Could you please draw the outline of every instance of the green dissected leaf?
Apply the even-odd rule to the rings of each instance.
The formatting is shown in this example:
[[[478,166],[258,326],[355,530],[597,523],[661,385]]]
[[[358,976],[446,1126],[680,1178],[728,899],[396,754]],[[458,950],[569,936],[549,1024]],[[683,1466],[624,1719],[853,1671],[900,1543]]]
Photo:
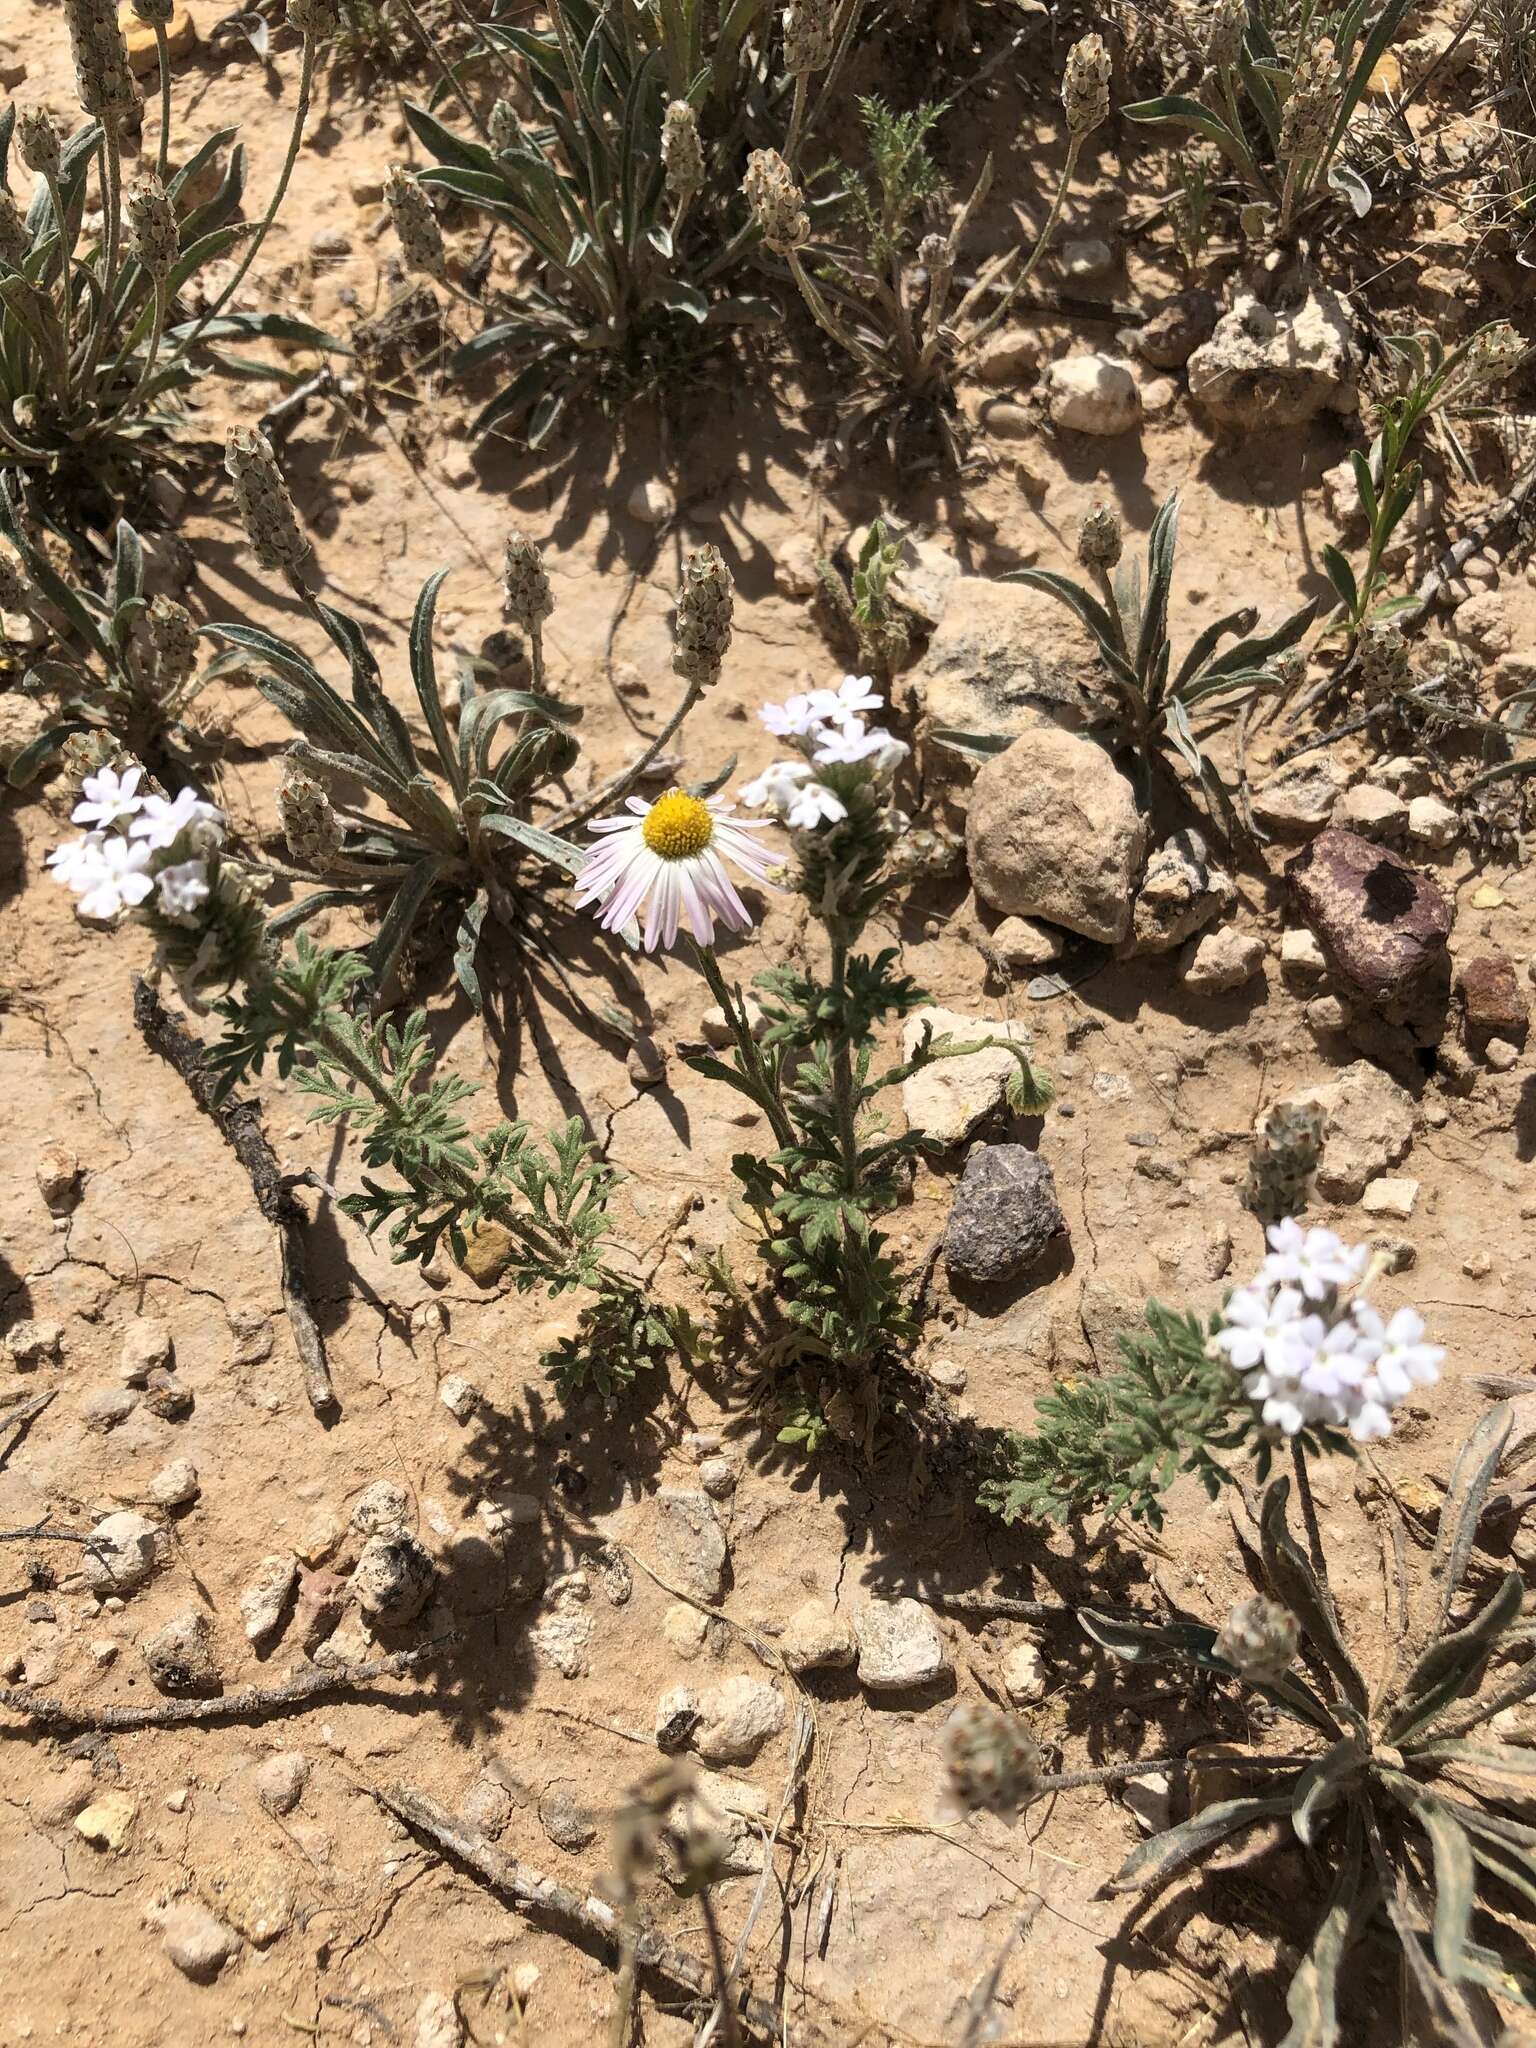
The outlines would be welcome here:
[[[1337,2010],[1338,1975],[1363,1910],[1362,1892],[1363,1830],[1357,1813],[1352,1813],[1346,1842],[1321,1919],[1287,1990],[1286,2007],[1291,2024],[1278,2048],[1335,2048],[1339,2038]]]
[[[1152,1837],[1135,1847],[1104,1890],[1113,1893],[1142,1889],[1161,1882],[1204,1855],[1228,1837],[1259,1822],[1289,1813],[1290,1799],[1285,1795],[1253,1795],[1222,1801],[1205,1808],[1191,1819]]]
[[[1474,1897],[1474,1858],[1470,1838],[1448,1810],[1432,1800],[1422,1800],[1414,1809],[1414,1816],[1430,1841],[1434,1875],[1433,1945],[1438,1966],[1449,1980],[1457,1982],[1465,1975],[1465,1945],[1469,1936]]]

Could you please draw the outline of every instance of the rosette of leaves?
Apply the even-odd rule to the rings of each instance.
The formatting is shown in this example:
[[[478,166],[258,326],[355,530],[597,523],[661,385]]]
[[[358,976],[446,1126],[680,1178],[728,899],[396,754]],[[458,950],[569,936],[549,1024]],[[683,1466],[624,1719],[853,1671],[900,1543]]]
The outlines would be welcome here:
[[[92,478],[118,495],[144,469],[144,437],[177,425],[182,397],[200,375],[212,374],[296,381],[306,373],[289,364],[257,363],[230,353],[224,344],[263,337],[347,354],[344,344],[303,319],[277,311],[190,310],[183,301],[206,268],[239,248],[249,252],[253,234],[236,219],[245,192],[245,158],[234,127],[215,132],[173,173],[161,164],[174,248],[160,272],[145,265],[126,226],[128,207],[114,149],[105,148],[102,125],[92,121],[60,146],[56,168],[39,178],[14,248],[0,250],[0,460],[70,486]],[[0,190],[8,177],[17,109],[10,103],[0,113]],[[88,233],[84,219],[94,208],[104,225]],[[194,198],[212,179],[208,197]]]
[[[1267,1706],[1302,1731],[1293,1768],[1254,1752],[1255,1790],[1210,1805],[1136,1846],[1107,1888],[1122,1894],[1164,1884],[1253,1827],[1279,1824],[1303,1850],[1323,1894],[1286,1996],[1290,2025],[1279,2048],[1331,2048],[1343,2038],[1337,2002],[1349,1951],[1382,1928],[1392,1937],[1435,2041],[1475,2048],[1501,2031],[1494,2000],[1530,2009],[1536,2001],[1530,1910],[1536,1902],[1536,1829],[1520,1816],[1536,1779],[1536,1748],[1491,1733],[1496,1717],[1536,1695],[1536,1631],[1523,1614],[1521,1574],[1474,1567],[1474,1543],[1513,1418],[1507,1404],[1485,1414],[1458,1454],[1444,1501],[1426,1583],[1409,1597],[1402,1516],[1389,1496],[1397,1563],[1389,1573],[1386,1666],[1372,1682],[1347,1636],[1326,1578],[1289,1533],[1286,1479],[1272,1481],[1262,1497],[1248,1563],[1255,1583],[1301,1625],[1301,1664],[1269,1684],[1245,1681]],[[1240,1674],[1216,1652],[1217,1630],[1186,1621],[1141,1623],[1088,1609],[1079,1619],[1092,1640],[1128,1663],[1178,1663],[1200,1674],[1238,1681]]]
[[[439,681],[432,640],[436,600],[447,573],[440,570],[424,583],[414,610],[407,651],[409,673],[426,727],[418,741],[382,686],[380,668],[356,619],[316,599],[307,603],[349,665],[350,702],[300,649],[263,629],[232,621],[207,628],[230,645],[209,670],[249,669],[262,693],[298,731],[288,757],[334,799],[333,851],[298,876],[321,886],[272,919],[278,935],[337,903],[362,904],[379,913],[379,930],[366,956],[373,981],[382,991],[417,928],[433,910],[447,908],[456,919],[454,973],[477,1010],[484,1000],[475,961],[487,913],[531,953],[550,951],[536,877],[552,865],[574,876],[587,858],[583,850],[535,824],[528,813],[538,792],[575,763],[578,710],[536,690],[481,688],[472,665],[461,667],[453,717]],[[382,814],[351,797],[359,787],[382,807]]]
[[[544,1360],[563,1396],[589,1386],[605,1396],[629,1386],[638,1372],[692,1341],[687,1316],[657,1305],[640,1284],[611,1265],[609,1203],[621,1176],[596,1153],[579,1117],[538,1138],[526,1122],[499,1123],[484,1133],[472,1133],[460,1108],[478,1089],[458,1075],[436,1073],[427,1017],[418,1011],[399,1023],[353,1015],[350,1003],[369,973],[359,956],[321,951],[301,933],[292,952],[218,1008],[226,1033],[207,1055],[222,1097],[273,1059],[277,1072],[315,1100],[309,1121],[343,1127],[358,1138],[364,1169],[361,1191],[340,1197],[341,1210],[371,1235],[383,1227],[396,1262],[427,1261],[444,1241],[461,1262],[475,1233],[490,1224],[505,1232],[509,1271],[518,1291],[575,1297],[581,1306],[577,1330]]]
[[[125,517],[117,521],[113,562],[101,594],[58,573],[22,517],[14,472],[0,482],[0,533],[13,545],[52,637],[51,650],[28,665],[20,685],[25,692],[48,699],[56,715],[42,733],[16,755],[7,774],[11,787],[25,787],[67,740],[75,736],[100,735],[162,774],[188,738],[180,722],[206,679],[191,660],[168,669],[153,632],[148,629],[142,545],[138,533]]]
[[[407,103],[410,125],[435,162],[420,182],[519,235],[531,253],[533,273],[493,312],[490,324],[451,359],[461,375],[492,364],[511,373],[473,423],[476,434],[515,429],[532,447],[542,446],[573,396],[614,404],[689,362],[741,324],[773,318],[772,304],[739,288],[752,237],[737,190],[743,137],[785,85],[770,70],[771,12],[763,0],[738,0],[716,12],[696,6],[603,7],[586,0],[552,0],[546,29],[485,24],[480,34],[533,100],[533,120],[520,121],[504,103],[478,138],[456,133],[427,108]],[[702,177],[686,195],[670,189],[662,145],[668,106],[681,100],[694,110],[702,153]]]
[[[1225,26],[1210,34],[1196,92],[1164,95],[1121,108],[1126,119],[1180,129],[1215,144],[1239,180],[1245,207],[1259,209],[1256,223],[1286,236],[1341,198],[1355,218],[1366,216],[1374,196],[1357,162],[1346,161],[1351,124],[1379,61],[1390,48],[1410,9],[1411,0],[1390,0],[1376,13],[1369,0],[1318,10],[1230,4],[1207,11],[1207,23],[1222,17]],[[1288,122],[1287,103],[1297,101],[1297,88],[1314,102],[1304,119],[1295,103]]]
[[[1214,721],[1226,722],[1264,696],[1283,691],[1287,682],[1275,659],[1299,643],[1319,609],[1315,600],[1298,608],[1267,633],[1254,636],[1258,610],[1246,605],[1212,622],[1195,638],[1177,666],[1168,633],[1168,615],[1174,575],[1180,503],[1176,491],[1160,507],[1149,533],[1145,576],[1134,557],[1121,561],[1113,572],[1097,567],[1098,594],[1060,572],[1029,568],[1007,572],[1001,580],[1028,584],[1055,597],[1077,615],[1096,645],[1109,690],[1108,735],[1114,749],[1132,754],[1143,801],[1149,799],[1156,771],[1177,760],[1188,770],[1223,829],[1235,833],[1239,823],[1230,792],[1200,743]],[[956,751],[984,757],[1005,750],[1011,741],[1002,735],[948,733],[935,736]]]

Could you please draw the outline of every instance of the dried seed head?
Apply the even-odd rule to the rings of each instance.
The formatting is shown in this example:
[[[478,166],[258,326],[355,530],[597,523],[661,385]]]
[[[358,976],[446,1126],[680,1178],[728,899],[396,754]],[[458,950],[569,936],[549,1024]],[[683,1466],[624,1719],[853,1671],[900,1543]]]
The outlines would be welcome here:
[[[688,102],[674,99],[667,107],[662,128],[661,149],[667,189],[675,203],[684,203],[698,191],[704,181],[704,160],[696,112]]]
[[[731,639],[734,598],[730,577],[718,550],[710,544],[691,552],[685,559],[682,585],[678,594],[674,634],[673,670],[698,688],[706,688],[717,679]]]
[[[1501,382],[1524,360],[1527,350],[1522,338],[1507,321],[1499,321],[1480,331],[1473,337],[1463,361],[1464,374],[1470,382],[1489,385]]]
[[[1241,1190],[1241,1201],[1265,1228],[1288,1217],[1294,1217],[1306,1207],[1320,1159],[1326,1128],[1326,1114],[1314,1104],[1283,1104],[1271,1111],[1251,1149],[1247,1176]]]
[[[337,29],[339,18],[339,10],[335,0],[288,0],[287,17],[289,26],[309,40],[318,42],[327,40]]]
[[[392,166],[386,178],[385,196],[407,271],[427,276],[443,284],[448,283],[446,250],[440,226],[424,191],[414,176],[404,166]]]
[[[33,595],[31,586],[20,566],[6,551],[0,548],[0,612],[25,612],[30,610]]]
[[[515,109],[504,99],[498,98],[493,105],[488,118],[488,132],[493,148],[499,153],[508,152],[516,146],[521,134],[521,124]]]
[[[525,631],[532,633],[554,609],[549,577],[543,566],[541,552],[520,530],[513,530],[505,543],[504,586],[507,615]]]
[[[1334,102],[1336,85],[1336,62],[1332,48],[1320,45],[1307,51],[1300,59],[1292,75],[1291,89],[1283,107],[1278,148],[1279,157],[1285,163],[1316,158],[1326,147]]]
[[[948,237],[936,232],[923,237],[918,249],[918,260],[928,275],[929,305],[939,304],[946,296],[953,276],[955,257],[952,245]]]
[[[41,108],[30,108],[20,114],[16,129],[18,152],[24,165],[35,173],[46,176],[57,174],[61,157],[61,140],[56,126],[48,112]]]
[[[1120,560],[1123,546],[1121,522],[1112,507],[1096,504],[1085,517],[1080,527],[1077,551],[1078,562],[1087,568],[1112,569]]]
[[[289,762],[278,791],[277,806],[286,844],[295,864],[321,875],[328,872],[342,844],[342,832],[329,797],[321,785],[296,764]]]
[[[1214,1652],[1251,1683],[1272,1685],[1279,1681],[1294,1662],[1300,1637],[1296,1618],[1284,1607],[1262,1595],[1254,1595],[1234,1605],[1213,1645]]]
[[[126,43],[112,0],[64,0],[65,17],[73,52],[79,97],[84,110],[106,123],[117,123],[136,109],[141,100],[128,61]]]
[[[154,653],[156,678],[163,695],[174,692],[188,679],[196,665],[197,631],[190,613],[180,603],[158,594],[152,599],[148,609],[148,625]]]
[[[1408,642],[1400,627],[1390,620],[1368,623],[1361,632],[1358,651],[1363,692],[1369,702],[1380,704],[1396,697],[1411,681],[1411,656]]]
[[[174,17],[174,0],[132,0],[132,10],[137,19],[147,24],[168,25]]]
[[[1076,139],[1085,136],[1107,120],[1110,106],[1109,90],[1112,68],[1110,53],[1101,35],[1091,34],[1079,40],[1067,54],[1062,96],[1069,134]]]
[[[152,279],[161,281],[170,273],[179,252],[179,233],[171,202],[158,177],[145,173],[130,184],[125,201],[129,253],[139,262]]]
[[[20,271],[30,248],[30,239],[22,214],[8,190],[0,185],[0,264],[12,270]]]
[[[786,8],[783,15],[783,41],[785,70],[791,77],[802,77],[825,70],[831,61],[835,39],[835,11],[829,0],[795,0],[795,4]]]
[[[234,427],[229,430],[226,446],[226,470],[233,481],[238,513],[259,564],[266,569],[296,570],[310,552],[310,544],[300,528],[295,507],[269,443],[257,427]]]
[[[941,1742],[952,1791],[967,1810],[983,1809],[1011,1819],[1035,1796],[1041,1778],[1039,1746],[1021,1720],[987,1703],[966,1701],[955,1708],[945,1725]]]
[[[773,253],[786,257],[809,239],[810,225],[802,195],[782,157],[771,149],[756,149],[750,154],[743,183],[744,195],[765,243]]]
[[[1206,64],[1213,70],[1223,71],[1233,68],[1238,62],[1247,25],[1248,13],[1247,0],[1215,0],[1208,22],[1206,50]]]

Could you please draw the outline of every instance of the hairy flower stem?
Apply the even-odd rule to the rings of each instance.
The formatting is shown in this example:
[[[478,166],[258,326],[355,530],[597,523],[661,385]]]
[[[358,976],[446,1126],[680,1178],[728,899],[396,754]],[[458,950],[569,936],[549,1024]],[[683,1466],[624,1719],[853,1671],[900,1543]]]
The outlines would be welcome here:
[[[60,291],[60,329],[65,355],[69,353],[72,322],[72,270],[75,242],[75,235],[63,203],[57,170],[51,169],[44,174],[55,226],[59,235]]]
[[[171,121],[171,83],[168,41],[164,24],[156,19],[152,24],[157,50],[159,85],[160,127],[157,155],[157,175],[163,185],[167,181],[169,140]]]
[[[313,36],[306,35],[303,42],[296,108],[284,162],[267,209],[254,231],[239,265],[221,293],[199,318],[195,326],[177,350],[177,358],[189,355],[208,326],[227,306],[249,271],[280,209],[295,167],[309,113],[316,65],[317,45]]]
[[[583,824],[629,790],[666,746],[703,692],[703,684],[691,682],[669,721],[640,757],[572,811],[559,814],[554,821],[554,829],[567,832]]]
[[[726,982],[713,949],[695,944],[693,950],[701,971],[728,1024],[745,1074],[749,1079],[779,1146],[790,1147],[797,1143],[794,1128],[765,1069],[760,1051],[743,1008]]]
[[[851,1045],[846,1031],[840,1031],[833,1052],[833,1093],[844,1190],[850,1197],[856,1193],[859,1185],[859,1158],[854,1105],[854,1082]],[[845,994],[848,945],[841,940],[832,944],[830,980],[840,1000]]]
[[[1054,236],[1076,168],[1084,137],[1075,134],[1069,139],[1066,159],[1048,215],[1033,249],[1022,270],[987,317],[979,323],[967,338],[966,349],[969,354],[1004,318],[1034,273]],[[957,329],[968,309],[967,303],[963,301],[954,319]]]
[[[1298,1497],[1307,1538],[1310,1561],[1321,1588],[1327,1593],[1327,1579],[1326,1558],[1304,1453],[1296,1439],[1292,1437],[1290,1445]]]
[[[100,300],[102,316],[89,322],[81,344],[82,356],[79,380],[81,388],[88,390],[109,324],[107,309],[113,305],[120,251],[120,220],[122,193],[121,155],[117,116],[103,116],[103,132],[98,154],[98,173],[103,203],[103,216],[106,240]]]

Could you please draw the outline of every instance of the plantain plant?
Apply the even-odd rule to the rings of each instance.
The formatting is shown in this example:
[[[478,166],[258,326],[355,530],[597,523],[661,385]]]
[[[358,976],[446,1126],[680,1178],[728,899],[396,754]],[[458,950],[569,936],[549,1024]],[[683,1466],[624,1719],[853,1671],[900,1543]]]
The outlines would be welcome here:
[[[264,216],[254,227],[235,220],[244,194],[244,155],[232,127],[213,134],[173,170],[165,4],[140,0],[140,14],[154,25],[160,56],[160,123],[156,154],[130,183],[123,176],[122,137],[140,102],[114,11],[73,0],[66,10],[86,125],[66,140],[43,109],[0,111],[0,458],[70,489],[91,481],[117,496],[143,474],[146,438],[176,425],[184,395],[203,374],[295,378],[292,368],[247,362],[221,345],[256,337],[337,350],[343,345],[302,319],[277,311],[232,312],[229,301],[250,268],[286,192],[307,116],[316,63],[327,27],[322,0],[296,0],[295,12],[306,22],[295,115],[285,165]],[[239,259],[218,292],[195,312],[188,297],[207,267],[239,251]],[[9,191],[12,149],[36,181],[24,210]]]
[[[1519,1572],[1472,1571],[1479,1522],[1512,1425],[1507,1404],[1486,1413],[1463,1445],[1451,1474],[1425,1585],[1409,1597],[1402,1515],[1388,1492],[1396,1562],[1386,1575],[1389,1612],[1384,1666],[1372,1681],[1346,1635],[1329,1581],[1288,1531],[1288,1480],[1274,1479],[1258,1504],[1255,1538],[1244,1542],[1260,1598],[1237,1607],[1223,1631],[1190,1622],[1140,1622],[1089,1609],[1079,1618],[1093,1641],[1128,1663],[1181,1665],[1197,1677],[1243,1682],[1265,1707],[1300,1729],[1297,1755],[1278,1759],[1258,1749],[1224,1758],[1224,1768],[1261,1775],[1258,1789],[1208,1805],[1136,1846],[1109,1885],[1110,1892],[1142,1891],[1199,1866],[1218,1848],[1257,1826],[1278,1826],[1302,1848],[1323,1897],[1286,1993],[1290,2025],[1279,2048],[1333,2048],[1343,2037],[1337,2003],[1350,1950],[1383,1923],[1400,1951],[1405,1977],[1437,2041],[1466,2048],[1490,2041],[1500,2029],[1494,1999],[1530,2010],[1536,2003],[1530,1916],[1536,1901],[1536,1829],[1519,1815],[1536,1775],[1536,1748],[1492,1733],[1497,1717],[1536,1695],[1535,1629],[1522,1615],[1524,1588]]]

